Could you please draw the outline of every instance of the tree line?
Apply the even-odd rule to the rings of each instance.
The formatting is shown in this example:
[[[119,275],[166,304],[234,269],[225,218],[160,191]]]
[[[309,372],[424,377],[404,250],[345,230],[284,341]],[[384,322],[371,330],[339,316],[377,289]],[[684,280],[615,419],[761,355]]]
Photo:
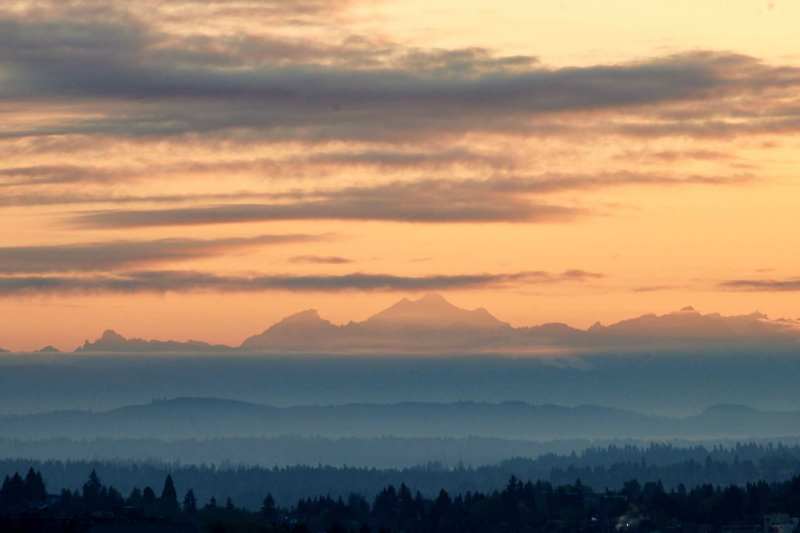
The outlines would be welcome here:
[[[220,501],[229,496],[244,507],[255,509],[260,505],[264,494],[270,493],[280,505],[293,505],[300,499],[319,494],[346,498],[353,492],[372,498],[388,485],[398,486],[403,483],[427,497],[434,497],[442,487],[450,493],[485,492],[502,489],[510,477],[547,481],[556,486],[571,483],[578,478],[594,489],[620,489],[628,480],[659,481],[669,490],[682,484],[688,488],[705,484],[720,485],[742,485],[754,481],[780,482],[800,473],[800,447],[784,445],[742,444],[707,448],[702,446],[682,447],[665,444],[654,444],[646,447],[616,446],[589,449],[575,454],[548,454],[533,458],[510,459],[496,465],[477,467],[447,467],[437,464],[401,469],[382,469],[324,466],[300,466],[268,468],[229,464],[220,466],[167,464],[151,462],[87,461],[31,461],[27,459],[0,459],[0,476],[26,470],[31,465],[45,476],[54,490],[79,488],[85,479],[86,472],[94,470],[109,483],[127,494],[136,486],[158,486],[169,472],[180,492],[193,488],[198,499],[206,501],[213,497]]]
[[[668,490],[659,482],[627,481],[620,490],[594,490],[580,481],[558,486],[545,481],[525,482],[512,476],[502,489],[488,492],[450,493],[442,488],[434,497],[427,497],[405,485],[385,487],[371,500],[354,493],[345,498],[323,496],[304,498],[290,506],[279,506],[271,494],[264,495],[259,510],[248,510],[237,505],[233,499],[199,501],[192,488],[179,497],[171,474],[166,476],[158,493],[151,487],[135,488],[126,496],[112,486],[104,484],[94,470],[78,491],[65,489],[55,495],[49,494],[41,473],[30,467],[24,477],[18,473],[6,477],[0,489],[0,532],[84,532],[100,525],[110,532],[115,527],[139,528],[158,527],[160,531],[300,533],[313,532],[345,533],[392,532],[486,532],[583,531],[599,533],[609,531],[649,532],[678,527],[682,530],[717,532],[732,527],[759,527],[765,516],[780,513],[790,516],[800,515],[800,476],[778,483],[759,482],[721,487],[706,484],[688,490],[683,484]]]

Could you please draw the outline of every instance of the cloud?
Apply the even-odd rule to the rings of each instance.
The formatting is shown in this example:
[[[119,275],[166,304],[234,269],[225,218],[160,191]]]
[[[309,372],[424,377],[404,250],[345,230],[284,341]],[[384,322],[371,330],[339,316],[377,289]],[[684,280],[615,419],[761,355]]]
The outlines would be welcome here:
[[[329,264],[333,265],[340,264],[348,264],[353,262],[350,259],[337,256],[327,256],[305,255],[300,256],[295,256],[290,258],[290,262],[301,264],[307,263],[308,264]]]
[[[658,150],[654,151],[646,150],[640,150],[636,151],[630,150],[625,151],[614,158],[623,161],[640,160],[651,160],[660,163],[668,163],[685,160],[712,161],[725,161],[737,158],[734,154],[716,150],[694,149],[692,150]]]
[[[277,291],[308,292],[371,291],[419,291],[485,288],[500,288],[528,284],[541,284],[583,281],[583,277],[576,277],[567,273],[555,274],[540,271],[493,274],[486,273],[454,275],[407,276],[385,274],[355,273],[340,275],[301,276],[287,275],[232,276],[190,271],[144,271],[114,275],[84,276],[0,276],[0,296],[115,293],[119,294],[185,292],[205,291],[212,292],[254,292]]]
[[[455,180],[433,179],[410,182],[394,182],[368,187],[352,187],[340,189],[290,193],[276,196],[276,201],[269,203],[232,204],[154,209],[97,211],[75,215],[70,220],[79,227],[98,228],[116,228],[195,225],[296,220],[368,220],[419,223],[469,223],[512,222],[546,223],[568,221],[588,213],[580,208],[531,200],[530,196],[569,191],[625,186],[719,185],[741,183],[752,179],[745,175],[728,177],[708,175],[692,175],[684,177],[620,172],[596,175],[545,175],[530,177],[508,177],[483,180]]]
[[[136,0],[132,2],[115,3],[104,0],[9,0],[9,10],[29,16],[50,16],[71,17],[79,20],[110,19],[133,16],[146,20],[153,24],[159,22],[177,22],[201,24],[240,22],[244,20],[258,20],[286,26],[331,23],[331,16],[342,13],[357,4],[359,0],[293,0],[289,2],[284,0],[172,0],[166,4],[160,0]]]
[[[584,281],[602,279],[606,275],[599,273],[592,272],[581,270],[574,269],[565,271],[560,275],[560,278],[565,281]]]
[[[626,63],[550,69],[528,56],[497,56],[487,49],[425,50],[353,36],[338,42],[262,34],[175,33],[145,17],[122,14],[83,18],[63,9],[50,14],[40,9],[35,17],[6,12],[0,20],[0,66],[13,73],[0,88],[0,97],[23,102],[72,101],[91,108],[82,116],[38,124],[23,123],[4,129],[3,138],[76,134],[138,138],[158,138],[199,134],[243,135],[264,140],[357,140],[367,142],[431,139],[480,132],[532,135],[579,131],[591,114],[616,113],[621,122],[601,115],[598,122],[618,134],[643,136],[721,133],[720,129],[773,132],[775,128],[800,129],[795,95],[800,84],[800,68],[767,65],[752,57],[722,52],[697,51]],[[743,114],[749,103],[757,101],[764,116]],[[663,115],[669,111],[682,114],[680,119]],[[304,10],[324,9],[315,3]]]
[[[320,235],[287,234],[283,235],[261,235],[256,237],[211,239],[207,240],[180,238],[145,241],[112,241],[88,243],[34,246],[0,247],[0,274],[71,272],[101,272],[215,256],[235,251],[274,245],[313,242],[329,237]]]
[[[671,285],[647,285],[633,288],[631,292],[640,293],[646,293],[666,291],[676,290],[674,289],[681,288]]]
[[[333,169],[368,168],[378,169],[384,172],[414,170],[438,170],[456,167],[485,168],[508,171],[514,167],[514,158],[506,153],[487,153],[461,148],[449,148],[430,150],[385,149],[379,150],[345,150],[321,152],[281,158],[258,158],[222,160],[204,162],[191,160],[168,163],[154,162],[145,166],[128,166],[100,167],[93,165],[40,165],[0,168],[0,188],[31,186],[82,184],[113,184],[150,177],[162,178],[166,175],[190,173],[193,177],[199,174],[216,175],[241,172],[260,173],[265,178],[282,178],[314,175],[318,177]]]
[[[304,159],[296,159],[290,162],[295,169],[298,164],[332,165],[345,167],[354,166],[376,167],[383,170],[416,168],[414,169],[426,169],[430,168],[439,169],[459,165],[511,169],[514,165],[513,158],[508,154],[487,154],[461,148],[449,148],[432,151],[414,150],[363,150],[345,151],[313,154]]]
[[[752,292],[793,292],[800,291],[800,278],[790,278],[786,279],[740,279],[724,281],[719,284],[719,287],[725,290]]]
[[[79,227],[96,228],[118,228],[172,226],[296,220],[367,220],[418,223],[541,222],[552,222],[569,220],[581,214],[579,209],[554,205],[533,203],[511,195],[482,196],[479,190],[463,190],[442,182],[431,188],[426,187],[429,183],[396,184],[388,186],[349,189],[327,193],[320,198],[307,197],[288,203],[250,204],[231,204],[196,207],[156,209],[98,211],[74,216],[70,220]]]
[[[0,207],[26,207],[60,205],[113,204],[117,205],[124,204],[150,203],[159,204],[175,204],[197,202],[217,202],[255,200],[271,200],[277,197],[275,193],[252,191],[242,191],[227,193],[198,193],[153,195],[149,194],[138,195],[134,194],[71,192],[39,191],[28,193],[6,193],[0,196]]]
[[[12,167],[0,169],[0,187],[8,187],[26,185],[44,185],[57,184],[80,183],[107,182],[125,175],[123,171],[116,169],[105,169],[91,166],[69,165],[37,165],[26,167]]]

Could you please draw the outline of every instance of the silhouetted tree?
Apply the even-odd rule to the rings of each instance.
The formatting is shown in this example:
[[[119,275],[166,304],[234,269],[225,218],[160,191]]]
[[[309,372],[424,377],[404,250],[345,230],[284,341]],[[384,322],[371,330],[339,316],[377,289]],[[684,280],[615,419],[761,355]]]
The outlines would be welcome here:
[[[3,507],[10,508],[18,507],[24,504],[25,496],[25,484],[19,473],[16,473],[10,477],[6,476],[3,483],[2,488],[0,488],[0,501]]]
[[[183,511],[188,514],[195,514],[197,511],[197,501],[194,492],[190,488],[186,494],[183,503]]]
[[[165,480],[160,499],[160,505],[162,512],[169,514],[173,514],[177,512],[179,508],[177,494],[172,477],[168,474],[165,479]]]
[[[134,487],[131,492],[126,502],[129,506],[140,508],[143,504],[143,498],[142,491],[138,487]]]
[[[277,511],[274,499],[270,493],[264,499],[262,504],[261,511],[262,516],[268,521],[272,522],[277,519]]]
[[[32,502],[41,502],[46,500],[47,496],[46,488],[43,480],[41,474],[37,472],[31,467],[28,471],[24,481],[25,489],[25,497]]]
[[[103,486],[95,470],[92,470],[87,481],[84,484],[82,488],[82,497],[87,506],[97,506],[100,502],[103,490]]]
[[[148,514],[157,512],[158,504],[158,499],[154,491],[150,486],[146,486],[142,492],[142,507],[147,514]]]
[[[217,508],[217,502],[216,498],[212,496],[208,502],[205,506],[206,511],[207,510],[212,510]]]

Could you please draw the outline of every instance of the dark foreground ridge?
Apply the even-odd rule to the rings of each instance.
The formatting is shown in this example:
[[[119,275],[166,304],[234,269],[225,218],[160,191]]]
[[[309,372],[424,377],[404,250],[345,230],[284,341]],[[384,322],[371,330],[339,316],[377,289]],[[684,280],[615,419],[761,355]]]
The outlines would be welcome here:
[[[688,490],[682,485],[669,491],[659,482],[628,481],[620,491],[595,491],[578,481],[558,487],[546,482],[523,482],[513,476],[501,491],[450,494],[443,489],[431,499],[402,485],[385,487],[372,501],[353,493],[347,499],[324,496],[300,500],[295,506],[278,506],[271,494],[264,494],[260,510],[248,510],[238,507],[233,500],[200,502],[191,488],[180,499],[171,475],[167,475],[158,494],[151,486],[133,489],[126,498],[114,487],[104,485],[94,470],[80,490],[49,494],[41,474],[31,467],[24,477],[17,473],[5,478],[0,493],[0,531],[7,532],[237,532],[500,532],[522,531],[579,532],[627,531],[632,532],[678,531],[715,533],[719,532],[796,531],[800,509],[800,475],[782,483],[751,483],[744,486],[717,487],[705,485]]]
[[[109,460],[59,461],[50,459],[35,461],[21,453],[18,459],[0,459],[0,477],[34,468],[49,480],[49,488],[54,492],[79,489],[85,481],[86,473],[94,470],[107,482],[126,494],[136,487],[158,486],[169,473],[180,492],[192,489],[199,500],[207,501],[213,498],[222,501],[229,497],[247,509],[258,509],[264,494],[270,493],[279,505],[291,506],[304,499],[321,495],[345,499],[353,492],[372,500],[388,485],[404,485],[430,499],[443,489],[451,493],[481,492],[488,493],[501,490],[512,476],[522,479],[548,482],[555,486],[566,485],[580,478],[584,486],[599,490],[620,490],[632,478],[642,483],[659,482],[669,491],[682,485],[689,489],[709,484],[716,486],[737,485],[759,482],[780,483],[800,474],[800,445],[741,443],[729,446],[679,446],[654,443],[644,447],[630,445],[589,448],[580,453],[546,454],[533,458],[519,457],[490,465],[475,467],[428,463],[406,468],[380,468],[324,465],[313,462],[281,467],[246,466],[242,464],[221,463],[215,466],[200,463],[140,461]]]

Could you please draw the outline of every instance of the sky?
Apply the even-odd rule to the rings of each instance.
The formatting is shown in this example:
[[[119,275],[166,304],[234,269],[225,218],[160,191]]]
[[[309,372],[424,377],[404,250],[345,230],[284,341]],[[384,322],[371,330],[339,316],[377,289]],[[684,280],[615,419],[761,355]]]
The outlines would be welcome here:
[[[784,0],[581,0],[546,1],[423,0],[174,0],[6,0],[0,12],[0,347],[28,351],[50,344],[69,350],[109,327],[133,337],[237,343],[291,313],[312,307],[337,324],[363,319],[405,296],[439,291],[460,307],[485,307],[514,326],[559,321],[579,327],[692,305],[706,312],[738,314],[759,310],[774,318],[800,318],[800,232],[796,231],[800,196],[800,42],[797,38],[800,2]]]

